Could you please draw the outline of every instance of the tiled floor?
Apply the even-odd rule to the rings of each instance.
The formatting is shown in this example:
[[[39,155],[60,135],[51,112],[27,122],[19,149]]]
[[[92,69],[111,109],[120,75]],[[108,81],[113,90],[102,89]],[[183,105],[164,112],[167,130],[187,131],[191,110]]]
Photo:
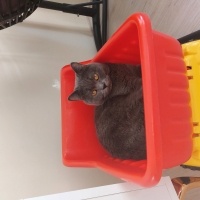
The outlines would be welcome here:
[[[153,28],[158,31],[160,31],[170,35],[176,38],[179,38],[190,33],[200,29],[200,0],[189,0],[191,1],[183,0],[122,0],[108,0],[109,4],[109,35],[111,35],[123,22],[127,17],[133,13],[138,12],[145,12],[150,16]]]

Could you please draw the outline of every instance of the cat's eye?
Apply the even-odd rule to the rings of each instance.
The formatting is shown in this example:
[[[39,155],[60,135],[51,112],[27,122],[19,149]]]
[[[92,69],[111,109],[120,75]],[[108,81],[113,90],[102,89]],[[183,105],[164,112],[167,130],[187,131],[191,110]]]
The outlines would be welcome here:
[[[97,90],[93,90],[92,92],[92,96],[95,96],[97,94]]]
[[[94,80],[96,80],[96,82],[99,78],[98,74],[95,73],[94,76]]]

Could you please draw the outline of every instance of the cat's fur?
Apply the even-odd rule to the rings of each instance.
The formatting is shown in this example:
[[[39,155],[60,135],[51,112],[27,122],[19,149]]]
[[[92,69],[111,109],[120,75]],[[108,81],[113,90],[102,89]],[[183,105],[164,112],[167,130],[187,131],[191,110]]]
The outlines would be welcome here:
[[[71,66],[76,73],[75,91],[69,96],[68,100],[82,100],[87,104],[96,105],[95,114],[95,123],[97,132],[97,136],[100,142],[107,151],[115,158],[139,160],[146,158],[146,144],[145,135],[144,118],[143,97],[142,86],[141,67],[124,64],[97,63],[93,63],[83,66],[78,63],[72,63]],[[98,74],[99,80],[94,79],[94,74]],[[91,95],[93,90],[96,90],[95,95]]]

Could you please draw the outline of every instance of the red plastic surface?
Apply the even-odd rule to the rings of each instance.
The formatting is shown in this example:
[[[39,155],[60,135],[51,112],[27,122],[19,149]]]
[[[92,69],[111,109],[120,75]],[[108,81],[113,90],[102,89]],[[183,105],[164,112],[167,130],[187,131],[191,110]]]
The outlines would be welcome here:
[[[67,100],[68,95],[73,91],[75,75],[70,66],[66,66],[62,69],[61,76],[62,119],[62,145],[63,161],[66,166],[81,167],[98,167],[105,171],[123,179],[135,182],[144,186],[153,186],[160,180],[162,169],[169,168],[180,164],[189,159],[192,151],[192,124],[190,102],[190,96],[188,90],[188,82],[186,74],[186,68],[183,59],[182,50],[180,45],[177,40],[164,34],[152,30],[150,21],[147,15],[142,13],[139,13],[131,15],[90,62],[109,62],[118,63],[141,64],[142,69],[146,134],[147,148],[147,160],[137,161],[123,160],[115,159],[109,156],[99,143],[96,136],[94,121],[94,107],[86,105],[81,102],[71,102]]]

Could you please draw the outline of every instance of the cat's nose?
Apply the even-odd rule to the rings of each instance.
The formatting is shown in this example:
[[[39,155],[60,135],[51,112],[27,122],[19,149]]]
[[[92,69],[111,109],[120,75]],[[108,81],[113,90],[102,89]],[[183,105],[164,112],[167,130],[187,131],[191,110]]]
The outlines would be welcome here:
[[[97,90],[104,90],[107,86],[105,83],[101,82],[97,82],[95,86],[96,89],[97,87]]]
[[[104,90],[107,86],[104,82],[103,87]]]

